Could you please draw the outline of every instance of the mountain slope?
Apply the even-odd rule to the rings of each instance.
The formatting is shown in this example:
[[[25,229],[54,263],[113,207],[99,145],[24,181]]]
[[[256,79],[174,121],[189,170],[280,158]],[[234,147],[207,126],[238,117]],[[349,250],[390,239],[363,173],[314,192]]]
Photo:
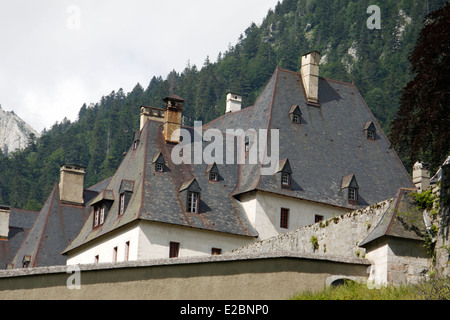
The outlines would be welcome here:
[[[19,117],[12,111],[8,112],[3,110],[0,105],[0,148],[2,153],[6,155],[17,150],[21,150],[28,146],[30,142],[30,139],[35,139],[41,135],[36,131],[29,125]]]

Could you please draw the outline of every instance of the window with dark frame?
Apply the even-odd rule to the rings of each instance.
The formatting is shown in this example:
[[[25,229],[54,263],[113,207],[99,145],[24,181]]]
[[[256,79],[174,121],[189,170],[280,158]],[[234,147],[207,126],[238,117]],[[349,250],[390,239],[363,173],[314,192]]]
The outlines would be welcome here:
[[[215,172],[210,172],[209,176],[209,180],[212,181],[218,181],[218,174]]]
[[[315,223],[322,221],[324,218],[324,216],[320,215],[315,215]]]
[[[290,209],[282,208],[281,207],[280,220],[280,228],[288,229],[286,228],[288,228],[289,210]]]
[[[169,254],[169,258],[174,258],[178,257],[179,253],[179,245],[181,245],[177,242],[170,242]]]
[[[155,171],[159,172],[163,172],[164,170],[164,165],[160,163],[156,163],[155,166]]]
[[[130,245],[130,241],[127,241],[125,244],[125,261],[129,261],[129,255]]]
[[[123,194],[120,194],[119,203],[119,215],[123,215],[125,210],[125,193],[121,193]]]
[[[290,186],[291,183],[290,178],[290,174],[285,172],[283,172],[281,178],[281,182],[283,186]]]
[[[222,249],[218,248],[212,248],[211,250],[211,254],[214,255],[221,255],[222,253]]]
[[[198,202],[199,194],[196,192],[188,192],[188,201],[187,206],[188,204],[187,211],[188,212],[197,213],[198,211]]]
[[[300,116],[296,114],[293,114],[292,121],[294,123],[300,123]]]
[[[348,200],[351,201],[357,201],[358,196],[357,195],[357,189],[355,188],[349,188],[348,191]]]
[[[113,262],[115,263],[117,262],[117,258],[118,248],[117,246],[113,248]]]
[[[367,130],[367,138],[373,140],[375,140],[375,131],[371,130]]]

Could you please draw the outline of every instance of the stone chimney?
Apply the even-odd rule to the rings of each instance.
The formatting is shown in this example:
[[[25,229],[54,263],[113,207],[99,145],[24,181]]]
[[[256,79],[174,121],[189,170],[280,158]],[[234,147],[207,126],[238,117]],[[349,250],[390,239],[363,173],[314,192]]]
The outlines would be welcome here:
[[[9,231],[10,208],[11,207],[5,206],[0,206],[0,239],[8,239]]]
[[[315,104],[319,103],[318,94],[319,70],[320,53],[316,51],[313,51],[302,56],[301,71],[301,75],[306,97],[309,103]]]
[[[81,205],[84,203],[83,196],[83,190],[85,169],[80,166],[67,164],[60,167],[60,181],[59,185],[60,197],[60,201],[64,202],[77,205]]]
[[[226,99],[226,113],[233,112],[241,110],[242,98],[241,96],[235,94],[229,93],[228,92]]]
[[[428,169],[428,164],[417,161],[414,165],[413,168],[413,182],[418,190],[420,192],[427,189],[430,185],[430,172]]]
[[[140,119],[140,129],[141,131],[143,127],[148,119],[164,122],[164,109],[160,108],[141,106]]]
[[[180,143],[180,132],[174,133],[176,130],[181,128],[182,118],[182,106],[184,101],[185,100],[174,94],[162,100],[167,103],[164,112],[164,137],[166,142],[176,143]]]

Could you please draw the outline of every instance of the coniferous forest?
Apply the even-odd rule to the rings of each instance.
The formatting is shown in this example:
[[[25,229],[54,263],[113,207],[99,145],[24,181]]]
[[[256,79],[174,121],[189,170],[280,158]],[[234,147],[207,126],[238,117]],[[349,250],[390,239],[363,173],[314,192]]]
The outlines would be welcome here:
[[[62,120],[44,131],[39,139],[30,136],[27,149],[0,158],[0,204],[38,211],[59,179],[59,169],[62,164],[70,163],[85,166],[85,186],[88,187],[111,176],[115,171],[132,142],[134,131],[139,129],[139,119],[140,105],[163,107],[162,98],[174,93],[185,99],[183,115],[185,125],[192,125],[196,119],[206,123],[224,114],[226,93],[230,91],[243,96],[243,108],[252,105],[266,83],[277,67],[299,71],[302,54],[315,49],[322,54],[320,76],[348,82],[354,82],[386,134],[390,135],[392,125],[400,106],[404,89],[417,70],[412,70],[409,58],[415,47],[421,31],[424,27],[424,18],[430,13],[444,6],[446,0],[427,0],[421,1],[399,0],[356,1],[342,0],[284,0],[266,14],[260,26],[253,23],[242,33],[234,46],[230,45],[216,57],[206,57],[202,66],[191,65],[188,61],[184,70],[174,70],[164,77],[160,75],[149,76],[149,83],[137,83],[131,92],[125,92],[119,88],[104,96],[97,103],[80,106],[77,121]],[[369,29],[366,22],[370,16],[366,9],[371,5],[377,5],[380,9],[381,19],[380,28]],[[419,150],[417,156],[430,163],[432,172],[446,159],[441,157],[430,157],[427,150]],[[403,145],[400,156],[409,171],[416,160],[410,157],[405,139],[395,139]],[[449,146],[443,144],[444,154],[450,152]],[[396,135],[404,134],[397,130]]]

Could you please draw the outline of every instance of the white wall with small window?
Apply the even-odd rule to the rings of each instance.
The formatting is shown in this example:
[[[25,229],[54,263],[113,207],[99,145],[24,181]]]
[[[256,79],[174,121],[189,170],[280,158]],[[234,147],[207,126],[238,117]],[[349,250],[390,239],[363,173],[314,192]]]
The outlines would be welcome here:
[[[295,230],[301,227],[315,223],[316,217],[321,215],[325,220],[348,212],[348,209],[318,203],[262,191],[257,191],[242,195],[240,199],[249,220],[258,231],[259,235],[258,240],[266,239],[277,235],[283,233]]]
[[[98,240],[94,240],[78,250],[76,249],[69,253],[67,261],[67,265],[82,264],[107,263],[128,261],[137,260],[138,258],[138,249],[140,229],[137,223],[123,228],[119,231],[113,232],[102,237]]]

